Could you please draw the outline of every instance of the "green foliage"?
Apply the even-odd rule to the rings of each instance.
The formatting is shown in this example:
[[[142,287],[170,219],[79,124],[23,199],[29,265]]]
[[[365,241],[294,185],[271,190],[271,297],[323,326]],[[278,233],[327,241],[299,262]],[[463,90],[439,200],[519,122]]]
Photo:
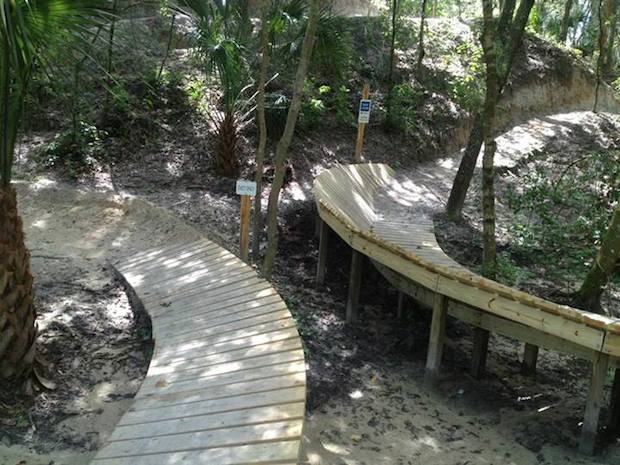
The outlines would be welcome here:
[[[521,282],[532,277],[532,273],[525,269],[520,267],[511,257],[509,253],[505,252],[499,252],[497,258],[497,277],[499,281],[510,286],[518,286],[520,282]]]
[[[349,71],[353,61],[353,32],[350,21],[334,12],[331,4],[327,3],[321,10],[310,67],[314,75],[335,82],[341,82],[345,80],[345,73]],[[282,67],[282,74],[287,75],[294,68],[290,65],[298,60],[308,19],[308,2],[301,0],[276,1],[280,6],[274,13],[272,21],[274,51],[273,55],[276,66]]]
[[[326,112],[326,108],[323,100],[310,97],[309,99],[303,101],[302,103],[299,121],[300,126],[306,129],[313,129],[319,127],[324,120],[324,116]]]
[[[79,122],[77,128],[60,133],[50,142],[42,146],[37,152],[36,156],[38,160],[44,167],[49,168],[62,169],[66,170],[71,177],[75,178],[92,168],[92,162],[103,155],[103,141],[107,134],[96,127],[85,122]]]
[[[103,2],[98,0],[71,1],[67,0],[0,0],[0,172],[0,185],[4,187],[10,185],[15,146],[23,114],[23,106],[28,85],[31,81],[34,66],[44,67],[48,65],[46,54],[53,44],[61,43],[67,46],[83,42],[86,36],[92,34],[91,30],[102,24],[105,18]],[[66,49],[64,53],[72,53]]]
[[[392,123],[401,131],[407,135],[411,135],[415,134],[417,126],[418,113],[424,97],[424,90],[419,87],[413,87],[406,83],[395,85],[392,92],[393,106],[393,110]]]
[[[273,140],[279,139],[284,129],[288,110],[290,104],[290,100],[284,93],[278,92],[268,92],[265,96],[265,114],[268,133]]]
[[[351,126],[355,126],[355,115],[350,100],[350,89],[343,85],[341,85],[334,89],[328,85],[319,85],[312,79],[307,79],[305,86],[305,92],[306,98],[302,104],[300,119],[300,125],[305,129],[314,129],[325,125],[328,120],[325,116],[330,115],[340,124]]]
[[[473,112],[480,109],[484,100],[484,80],[485,68],[483,60],[483,50],[478,46],[467,42],[456,47],[456,55],[464,62],[466,71],[463,75],[458,75],[453,78],[450,83],[450,92],[451,98],[459,104],[463,108],[469,111]]]
[[[576,160],[552,169],[546,169],[538,163],[535,169],[521,175],[521,182],[525,185],[522,191],[509,190],[507,197],[508,204],[517,216],[510,231],[517,246],[527,254],[536,255],[538,260],[544,260],[544,264],[561,274],[565,272],[581,275],[586,272],[605,231],[612,213],[613,206],[620,200],[620,151],[590,153]]]

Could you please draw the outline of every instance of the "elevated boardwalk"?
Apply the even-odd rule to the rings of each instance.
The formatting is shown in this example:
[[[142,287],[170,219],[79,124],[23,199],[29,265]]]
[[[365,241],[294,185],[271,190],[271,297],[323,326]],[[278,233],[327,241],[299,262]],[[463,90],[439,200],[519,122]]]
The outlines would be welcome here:
[[[297,464],[305,412],[306,382],[304,354],[295,322],[285,304],[269,283],[259,278],[253,270],[232,254],[207,240],[174,246],[165,246],[138,253],[119,262],[116,269],[134,292],[133,299],[144,307],[151,317],[155,349],[147,375],[131,409],[124,415],[106,444],[92,461],[93,465],[254,464]]]
[[[490,332],[506,335],[525,342],[524,369],[532,372],[535,368],[539,347],[576,355],[592,362],[593,368],[579,449],[590,454],[594,448],[600,409],[604,402],[604,386],[610,369],[615,369],[610,420],[610,426],[617,429],[620,425],[620,321],[550,302],[477,275],[454,261],[443,252],[436,241],[432,220],[419,207],[419,192],[411,182],[397,177],[389,166],[380,164],[338,166],[322,173],[315,180],[314,190],[318,211],[321,219],[319,259],[317,278],[319,285],[325,280],[328,232],[332,229],[353,248],[347,310],[347,322],[356,322],[364,257],[369,257],[384,276],[401,291],[433,309],[433,315],[427,360],[427,377],[432,382],[440,369],[447,316],[459,319],[476,327],[471,373],[479,377],[484,369]]]

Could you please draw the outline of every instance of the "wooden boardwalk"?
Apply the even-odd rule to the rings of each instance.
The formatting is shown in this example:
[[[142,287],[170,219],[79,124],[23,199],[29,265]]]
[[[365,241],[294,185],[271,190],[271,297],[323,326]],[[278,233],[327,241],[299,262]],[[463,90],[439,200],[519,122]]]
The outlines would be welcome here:
[[[92,463],[98,465],[297,464],[305,412],[306,382],[304,354],[295,322],[285,304],[272,286],[234,255],[208,240],[171,247],[162,247],[136,254],[118,264],[117,269],[135,293],[133,298],[143,304],[152,321],[155,350],[148,372],[131,408],[122,418],[106,444],[98,453]]]
[[[580,449],[585,452],[592,452],[598,425],[599,413],[604,401],[605,382],[611,369],[615,369],[609,427],[620,429],[620,363],[620,320],[606,317],[550,302],[477,275],[454,261],[443,252],[436,241],[432,220],[420,207],[420,190],[409,181],[398,179],[390,167],[381,163],[338,166],[320,174],[315,181],[314,192],[321,221],[317,281],[319,285],[326,279],[327,243],[330,229],[334,231],[353,248],[346,315],[349,323],[357,322],[363,260],[367,256],[384,276],[399,290],[432,309],[433,315],[427,360],[427,377],[432,382],[439,372],[445,336],[445,325],[448,316],[461,320],[476,327],[472,363],[472,374],[479,377],[484,370],[490,331],[525,341],[523,367],[526,372],[534,371],[539,348],[573,354],[592,362],[592,374],[584,417]]]

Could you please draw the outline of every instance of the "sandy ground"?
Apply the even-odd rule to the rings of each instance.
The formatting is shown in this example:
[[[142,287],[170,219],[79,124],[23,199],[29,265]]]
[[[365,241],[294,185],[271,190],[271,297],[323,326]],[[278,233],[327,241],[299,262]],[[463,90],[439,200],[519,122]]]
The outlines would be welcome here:
[[[575,449],[584,403],[588,366],[576,359],[542,351],[538,376],[526,378],[519,373],[520,344],[505,338],[493,337],[488,367],[489,374],[481,381],[468,376],[471,330],[464,325],[450,323],[443,375],[436,389],[430,389],[423,384],[424,356],[430,315],[411,303],[405,323],[394,320],[395,293],[367,269],[360,327],[343,327],[343,300],[346,294],[347,250],[335,240],[330,249],[330,286],[317,292],[312,283],[316,244],[311,242],[313,226],[306,212],[312,210],[308,185],[293,183],[285,197],[281,266],[288,269],[275,275],[274,282],[297,318],[305,342],[309,377],[308,419],[304,436],[304,459],[311,464],[348,465],[413,464],[426,463],[451,465],[480,464],[614,464],[620,462],[620,443],[608,439],[601,453],[593,458],[579,456]],[[27,224],[29,245],[34,249],[85,259],[105,261],[131,255],[136,248],[192,241],[200,232],[170,214],[142,200],[131,198],[122,187],[104,192],[70,188],[39,177],[39,181],[19,186],[21,209]],[[233,251],[236,245],[234,215],[238,206],[235,197],[215,197],[192,190],[181,192],[165,188],[145,191],[144,198],[171,209]],[[509,164],[562,131],[568,117],[571,124],[587,124],[592,115],[576,114],[530,121],[501,137],[499,163]],[[419,188],[420,201],[431,211],[441,206],[457,165],[456,155],[406,171]],[[26,464],[82,464],[79,450],[70,458],[48,455]]]

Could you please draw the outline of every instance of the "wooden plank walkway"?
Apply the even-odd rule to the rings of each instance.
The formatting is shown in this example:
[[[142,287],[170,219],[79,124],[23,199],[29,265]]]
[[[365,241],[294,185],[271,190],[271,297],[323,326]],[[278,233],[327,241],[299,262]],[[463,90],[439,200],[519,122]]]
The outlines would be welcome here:
[[[327,225],[354,249],[346,311],[347,323],[355,323],[357,318],[363,256],[369,257],[382,274],[402,293],[406,293],[433,310],[433,318],[427,363],[427,376],[433,382],[439,372],[445,336],[446,316],[454,317],[476,327],[472,365],[472,374],[479,377],[484,370],[490,331],[525,341],[524,370],[530,372],[535,368],[539,347],[573,354],[591,361],[593,366],[581,438],[580,450],[592,453],[608,368],[620,367],[620,320],[591,313],[551,302],[484,278],[457,263],[443,252],[436,240],[432,218],[420,206],[420,192],[409,179],[400,180],[389,166],[382,164],[339,165],[322,173],[315,180],[314,193],[321,222],[321,239],[317,278],[318,286],[326,280],[326,257]],[[616,393],[612,403],[612,411],[620,412],[620,394]],[[616,368],[614,386],[620,386],[620,368]],[[616,415],[612,428],[620,428],[620,415]]]
[[[155,349],[148,372],[131,408],[122,418],[109,439],[93,460],[93,465],[254,464],[296,464],[298,459],[305,412],[306,384],[304,353],[295,322],[281,298],[268,282],[259,278],[254,270],[229,252],[207,240],[155,249],[135,254],[117,265],[118,270],[151,317]]]

